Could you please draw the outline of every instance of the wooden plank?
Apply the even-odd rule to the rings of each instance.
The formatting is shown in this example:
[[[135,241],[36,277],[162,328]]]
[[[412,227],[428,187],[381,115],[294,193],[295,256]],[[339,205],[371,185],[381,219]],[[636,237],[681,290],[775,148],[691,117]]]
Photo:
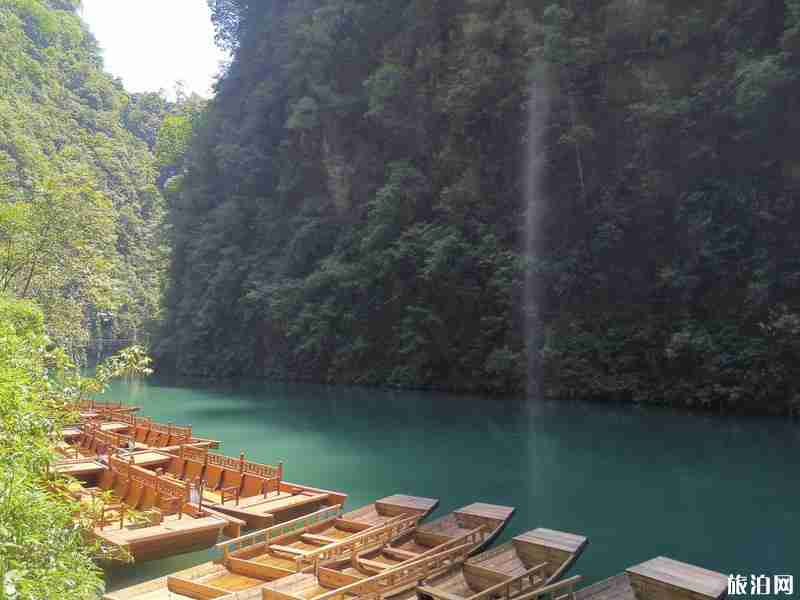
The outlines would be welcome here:
[[[248,560],[240,559],[231,556],[227,561],[227,565],[232,572],[259,579],[263,582],[270,581],[283,577],[294,574],[294,572],[286,569],[282,569]]]
[[[340,539],[333,538],[322,535],[307,533],[302,535],[301,534],[301,539],[312,543],[316,542],[324,544],[337,543],[341,541]]]
[[[169,591],[201,600],[212,600],[227,595],[228,591],[174,576],[168,576],[167,580],[167,584]]]
[[[292,547],[275,544],[270,544],[269,549],[283,552],[299,556],[306,556],[306,551],[299,550]]]
[[[385,513],[395,515],[410,511],[426,514],[434,509],[439,503],[438,499],[397,494],[383,498],[374,503],[381,513],[381,509],[387,509]]]
[[[388,546],[383,548],[383,552],[388,555],[397,557],[403,559],[415,559],[420,555],[417,553],[411,552],[401,549]]]
[[[443,600],[465,600],[462,596],[449,593],[439,589],[431,587],[425,586],[418,586],[417,589],[420,594],[431,598]]]
[[[587,544],[587,538],[583,536],[544,528],[538,528],[514,537],[513,539],[537,545],[573,553],[580,551]]]
[[[371,568],[381,570],[388,568],[388,564],[364,558],[359,558],[358,561],[359,563]]]
[[[691,592],[712,598],[719,598],[727,592],[727,577],[722,574],[664,557],[658,557],[625,570],[629,574],[648,578]]]
[[[363,576],[344,573],[333,569],[320,567],[318,574],[318,584],[321,586],[331,588],[337,588],[342,587],[361,581]]]
[[[516,512],[514,507],[482,503],[474,503],[454,511],[457,514],[464,514],[491,519],[503,521],[507,520]]]
[[[637,600],[633,588],[631,587],[629,578],[627,574],[623,573],[609,578],[579,590],[575,594],[575,600]]]

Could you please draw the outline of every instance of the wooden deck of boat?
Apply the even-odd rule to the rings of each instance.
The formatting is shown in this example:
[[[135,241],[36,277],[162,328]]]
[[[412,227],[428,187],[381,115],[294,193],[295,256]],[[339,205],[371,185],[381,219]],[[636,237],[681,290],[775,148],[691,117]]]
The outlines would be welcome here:
[[[205,584],[212,587],[223,589],[230,592],[237,592],[252,588],[264,584],[264,580],[258,579],[235,573],[229,572],[218,577],[208,579],[204,581]]]
[[[100,431],[114,433],[126,430],[130,428],[130,425],[126,423],[118,421],[111,421],[107,422],[100,423]],[[73,439],[78,437],[83,433],[83,429],[79,426],[69,426],[62,429],[62,435],[64,439]]]
[[[727,577],[719,573],[661,556],[627,569],[626,572],[631,580],[634,590],[650,585],[650,581],[654,581],[672,588],[677,588],[709,598],[719,598],[727,592]],[[646,583],[640,579],[645,577]]]
[[[470,530],[468,528],[464,528],[457,518],[455,514],[452,513],[439,518],[432,522],[419,527],[419,531],[427,533],[433,533],[449,537],[455,537]]]
[[[494,570],[512,576],[517,576],[523,574],[528,568],[522,560],[512,544],[507,544],[497,548],[497,553],[492,553],[486,558],[481,560],[480,556],[476,557],[473,561],[481,561],[469,563],[472,564],[478,564],[482,567]]]
[[[260,495],[249,498],[240,499],[239,504],[231,503],[226,505],[222,508],[236,509],[244,513],[249,513],[255,515],[267,515],[287,510],[307,504],[325,501],[330,495],[326,493],[317,493],[305,492],[301,494],[290,494],[283,492],[279,494],[272,494],[267,499]]]
[[[55,465],[54,470],[56,473],[64,475],[70,475],[79,478],[98,474],[107,468],[97,460],[88,459],[77,462],[73,462]]]
[[[264,588],[265,592],[264,597],[266,598],[270,596],[269,592],[274,591],[284,595],[289,595],[296,598],[302,598],[306,600],[310,600],[317,596],[329,592],[331,589],[321,586],[316,576],[310,573],[296,573],[296,574],[283,578],[268,584]]]
[[[138,541],[160,538],[168,538],[180,533],[200,532],[212,529],[220,529],[225,526],[226,521],[220,517],[212,516],[194,518],[184,515],[180,518],[176,515],[168,515],[160,524],[142,527],[138,526],[125,526],[121,530],[116,522],[101,528],[96,528],[95,531],[105,539],[118,545],[125,546]]]
[[[399,515],[416,513],[425,515],[438,506],[439,500],[430,498],[397,494],[383,498],[373,503],[347,513],[342,516],[344,520],[372,525],[379,525]]]
[[[480,503],[475,503],[458,509],[451,513],[419,527],[419,532],[432,533],[452,538],[460,536],[481,526],[488,527],[486,534],[491,536],[511,518],[516,510],[512,507]]]
[[[132,454],[135,465],[143,467],[150,468],[168,464],[172,458],[169,454],[155,450],[148,450],[140,452],[136,452]]]
[[[434,588],[438,591],[444,592],[453,596],[461,598],[466,598],[476,593],[469,585],[461,569],[447,572],[441,575],[430,578],[425,581],[425,586]]]
[[[563,551],[573,554],[579,553],[584,548],[588,541],[586,537],[574,534],[543,528],[537,528],[514,537],[513,539],[545,547]]]
[[[282,557],[267,553],[252,558],[251,561],[268,566],[278,568],[294,571],[296,570],[296,565],[295,561],[287,557]]]
[[[198,581],[223,575],[229,571],[219,563],[207,562],[202,564],[179,571],[169,576],[160,577],[119,590],[107,593],[103,596],[103,600],[182,600],[191,597],[169,590],[168,585],[168,577],[178,577],[193,581]]]
[[[391,544],[391,548],[396,548],[401,550],[414,553],[421,554],[430,550],[431,548],[428,546],[424,546],[416,542],[413,537],[406,541]]]
[[[494,520],[505,521],[511,518],[515,511],[515,508],[506,506],[483,503],[477,502],[464,507],[457,510],[456,513],[464,514]]]
[[[627,575],[623,573],[599,582],[575,592],[575,600],[637,600],[634,590],[631,586],[630,581]]]
[[[376,504],[388,505],[405,509],[411,511],[419,511],[425,513],[429,512],[435,508],[439,502],[437,499],[398,494],[380,499]]]
[[[327,537],[332,538],[339,540],[344,540],[352,536],[356,532],[350,531],[345,530],[338,528],[335,524],[327,528],[315,531],[313,534]]]

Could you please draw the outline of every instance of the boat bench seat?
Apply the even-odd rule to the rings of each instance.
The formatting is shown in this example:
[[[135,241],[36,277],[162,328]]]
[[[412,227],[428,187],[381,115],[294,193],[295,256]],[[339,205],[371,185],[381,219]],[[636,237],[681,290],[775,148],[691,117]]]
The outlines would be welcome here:
[[[369,559],[360,558],[358,562],[364,565],[371,568],[380,570],[384,570],[390,567],[390,565],[378,561],[374,561]]]
[[[383,548],[383,552],[388,555],[403,559],[413,559],[418,557],[419,553],[412,552],[398,548],[394,548],[389,546]]]
[[[275,544],[271,544],[268,549],[272,550],[282,552],[298,556],[304,556],[307,552],[292,547],[279,545]]]
[[[304,534],[300,536],[302,540],[312,543],[317,543],[328,544],[337,543],[342,540],[321,535],[313,534]]]

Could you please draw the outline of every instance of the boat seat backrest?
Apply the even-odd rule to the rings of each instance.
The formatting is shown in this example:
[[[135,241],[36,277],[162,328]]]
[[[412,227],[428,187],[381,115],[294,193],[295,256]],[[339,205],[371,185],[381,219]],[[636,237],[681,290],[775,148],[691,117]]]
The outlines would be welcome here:
[[[102,471],[98,480],[98,486],[100,489],[107,490],[111,489],[113,485],[115,476],[113,472],[107,468]]]
[[[149,429],[145,427],[136,427],[135,434],[135,440],[141,443],[145,443],[149,433]]]
[[[173,457],[170,461],[166,469],[169,474],[178,479],[182,478],[186,461],[180,457]]]
[[[222,480],[223,471],[222,468],[216,465],[208,465],[206,468],[204,477],[205,487],[207,490],[212,491],[217,490]]]
[[[264,478],[246,473],[243,477],[241,492],[241,497],[249,497],[257,495],[263,492],[264,487],[267,482]]]
[[[193,481],[197,478],[201,477],[203,470],[203,464],[192,460],[186,460],[186,466],[185,464],[184,474],[182,479],[189,482]]]
[[[150,446],[154,446],[156,441],[159,437],[159,433],[158,432],[153,430],[149,430],[146,438],[144,443],[145,443]]]
[[[143,485],[137,481],[132,481],[124,501],[127,506],[134,509],[138,508],[143,496]]]
[[[148,486],[146,486],[143,490],[141,498],[139,504],[138,509],[142,511],[152,509],[156,504],[157,496],[155,488]]]
[[[167,445],[168,439],[168,434],[164,433],[157,433],[153,438],[149,445],[153,447],[163,447]]]
[[[240,487],[242,480],[242,476],[240,472],[227,469],[223,470],[223,475],[221,487],[226,488]]]
[[[116,498],[121,499],[125,497],[128,488],[127,484],[127,480],[123,477],[117,476],[114,481],[113,488],[113,492]]]

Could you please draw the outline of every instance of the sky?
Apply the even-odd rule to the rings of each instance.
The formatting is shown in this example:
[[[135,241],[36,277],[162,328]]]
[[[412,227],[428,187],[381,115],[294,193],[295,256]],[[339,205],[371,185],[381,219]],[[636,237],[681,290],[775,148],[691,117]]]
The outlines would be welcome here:
[[[157,91],[163,88],[171,98],[177,80],[184,82],[187,92],[195,92],[206,98],[212,95],[211,86],[220,62],[227,58],[226,54],[214,45],[214,32],[206,0],[137,0],[133,2],[123,2],[112,0],[83,0],[82,16],[102,48],[106,70],[121,79],[129,92]]]

